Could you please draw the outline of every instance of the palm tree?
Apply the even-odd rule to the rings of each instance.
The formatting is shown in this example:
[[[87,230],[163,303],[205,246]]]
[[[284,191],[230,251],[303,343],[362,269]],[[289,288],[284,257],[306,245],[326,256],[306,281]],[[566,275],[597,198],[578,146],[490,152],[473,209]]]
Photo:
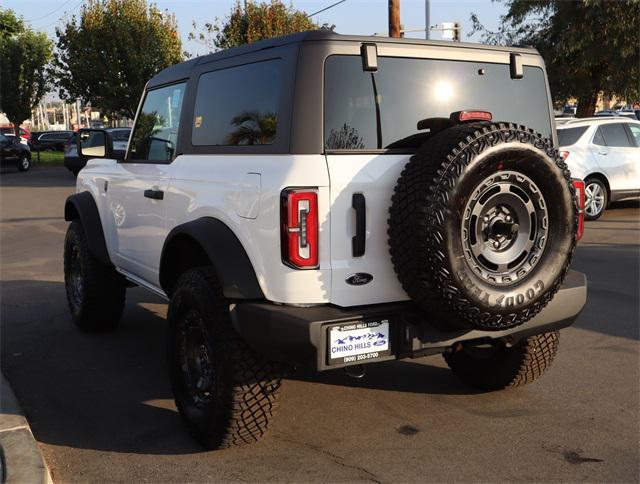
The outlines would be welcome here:
[[[246,112],[234,117],[231,122],[231,124],[238,127],[227,136],[227,143],[231,145],[250,145],[271,144],[275,138],[277,125],[277,113],[269,112],[262,114],[256,111],[252,112]]]

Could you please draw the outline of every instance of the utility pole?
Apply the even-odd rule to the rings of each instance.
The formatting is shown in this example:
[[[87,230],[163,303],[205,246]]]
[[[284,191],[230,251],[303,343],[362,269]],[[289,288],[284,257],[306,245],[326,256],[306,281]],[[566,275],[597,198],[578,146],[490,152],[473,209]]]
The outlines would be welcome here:
[[[401,34],[400,19],[400,0],[389,0],[389,37],[400,38]]]
[[[425,39],[429,40],[430,36],[430,0],[425,0]]]

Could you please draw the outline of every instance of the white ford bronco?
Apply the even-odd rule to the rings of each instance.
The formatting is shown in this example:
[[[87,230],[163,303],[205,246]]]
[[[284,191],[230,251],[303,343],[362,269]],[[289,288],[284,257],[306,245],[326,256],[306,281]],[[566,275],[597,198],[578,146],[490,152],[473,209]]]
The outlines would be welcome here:
[[[65,285],[73,322],[86,331],[115,328],[124,308],[126,287],[141,286],[168,300],[168,361],[176,405],[190,430],[209,449],[254,442],[264,434],[273,415],[283,372],[298,367],[319,371],[342,368],[359,375],[368,364],[440,353],[462,381],[488,391],[523,385],[539,377],[551,363],[558,347],[558,330],[573,323],[586,302],[586,278],[568,268],[582,227],[583,184],[573,181],[559,153],[544,63],[536,50],[417,40],[344,36],[321,30],[286,36],[200,57],[164,70],[149,81],[141,100],[126,153],[115,152],[108,131],[82,130],[78,153],[89,160],[65,206],[65,218],[70,222],[64,246]]]

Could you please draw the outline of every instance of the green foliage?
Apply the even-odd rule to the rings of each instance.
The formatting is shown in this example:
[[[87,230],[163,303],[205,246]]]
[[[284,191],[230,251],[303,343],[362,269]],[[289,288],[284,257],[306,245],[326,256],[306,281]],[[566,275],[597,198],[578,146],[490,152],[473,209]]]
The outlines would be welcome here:
[[[10,10],[0,10],[0,109],[15,127],[16,136],[19,136],[19,125],[31,115],[31,111],[38,103],[47,90],[47,79],[45,75],[45,68],[51,57],[53,46],[51,42],[44,33],[37,33],[25,27],[24,22]]]
[[[319,28],[303,11],[299,11],[278,0],[271,0],[271,3],[260,3],[246,2],[244,6],[238,1],[232,9],[228,17],[222,21],[216,17],[215,23],[205,23],[201,33],[189,33],[189,39],[198,41],[207,47],[210,52],[251,43],[261,40]],[[197,30],[197,25],[195,21],[192,26]]]
[[[57,50],[54,62],[54,74],[58,82],[60,96],[64,99],[81,99],[109,115],[122,115],[130,118],[134,116],[139,98],[147,81],[160,70],[183,60],[181,43],[175,17],[171,14],[161,11],[154,5],[147,5],[146,0],[89,0],[82,8],[79,18],[73,16],[63,28],[56,30],[57,40]]]
[[[504,0],[508,8],[507,14],[501,18],[501,24],[498,31],[492,32],[484,28],[475,14],[470,17],[475,26],[471,34],[481,31],[483,41],[491,44],[514,45],[531,45],[538,49],[545,61],[554,102],[562,103],[572,96],[578,99],[578,116],[592,116],[599,92],[635,100],[640,99],[640,60],[639,56],[640,36],[640,0]]]

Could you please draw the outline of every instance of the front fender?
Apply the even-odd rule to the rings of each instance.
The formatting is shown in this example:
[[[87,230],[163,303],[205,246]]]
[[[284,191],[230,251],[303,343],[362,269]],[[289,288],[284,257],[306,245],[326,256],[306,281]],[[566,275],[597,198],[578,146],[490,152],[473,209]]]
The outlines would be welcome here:
[[[90,253],[99,260],[108,265],[112,265],[107,248],[98,208],[93,197],[90,192],[86,191],[69,196],[65,203],[64,215],[66,221],[79,220],[84,230],[88,243]]]

